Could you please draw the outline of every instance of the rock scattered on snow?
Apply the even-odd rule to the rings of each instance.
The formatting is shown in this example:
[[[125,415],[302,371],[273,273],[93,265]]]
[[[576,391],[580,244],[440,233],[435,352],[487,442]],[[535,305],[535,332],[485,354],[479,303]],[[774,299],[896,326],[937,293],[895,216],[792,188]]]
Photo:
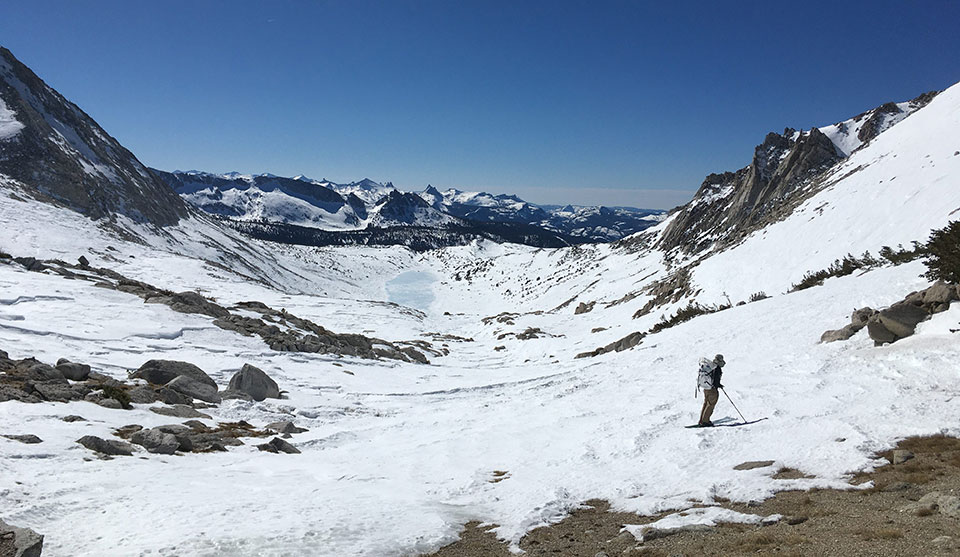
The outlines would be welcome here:
[[[40,557],[41,555],[44,537],[31,529],[27,528],[21,528],[10,525],[2,520],[0,520],[0,554],[4,557]]]
[[[276,382],[260,369],[249,364],[245,364],[231,379],[229,383],[229,389],[246,393],[256,401],[262,401],[266,398],[280,398],[280,391]]]
[[[164,432],[158,428],[142,430],[133,433],[130,437],[130,442],[144,447],[148,452],[158,454],[174,454],[181,444],[173,434]]]
[[[278,421],[266,425],[263,429],[271,430],[283,434],[301,433],[309,430],[296,426],[292,421]]]
[[[135,372],[130,376],[134,378],[140,378],[157,385],[166,385],[171,381],[182,375],[204,384],[217,388],[216,383],[201,369],[191,363],[173,360],[164,360],[156,359],[147,361]]]
[[[741,471],[745,470],[749,470],[759,468],[768,467],[774,464],[774,461],[770,460],[766,460],[762,461],[747,461],[737,465],[732,469]]]
[[[114,456],[132,456],[134,448],[128,443],[117,440],[107,440],[94,436],[87,435],[77,440],[78,443],[90,450],[107,455]]]
[[[42,439],[35,435],[31,434],[24,434],[22,435],[3,435],[3,437],[13,440],[18,441],[25,444],[37,444],[42,442]]]
[[[258,450],[274,453],[299,454],[302,452],[286,441],[278,437],[274,437],[270,442],[263,444],[257,445]]]
[[[949,284],[939,281],[926,289],[909,294],[902,301],[898,302],[870,317],[867,325],[870,336],[878,346],[887,343],[891,343],[913,334],[918,324],[936,313],[944,311],[949,308],[949,304],[959,298],[957,285]]]
[[[859,309],[855,310],[851,316],[851,323],[838,330],[832,330],[824,332],[820,340],[823,344],[840,340],[847,340],[866,326],[871,318],[879,312],[869,307]]]
[[[254,402],[254,398],[248,394],[244,392],[232,389],[227,389],[219,392],[222,400],[228,400],[232,399],[243,400],[249,402]]]
[[[86,419],[81,416],[77,415],[69,415],[61,418],[62,421],[70,423],[75,422],[87,421]]]
[[[90,365],[72,362],[64,358],[57,361],[56,368],[65,378],[74,381],[83,381],[87,379],[91,371]]]
[[[216,385],[212,386],[184,375],[175,378],[166,384],[167,388],[192,398],[211,403],[219,403],[221,399]]]
[[[129,398],[132,403],[143,404],[150,404],[158,400],[157,392],[151,387],[140,385],[128,391]]]
[[[180,404],[176,404],[172,406],[167,406],[149,407],[150,411],[158,414],[163,415],[181,418],[198,418],[211,419],[211,416],[198,411],[192,407]]]
[[[119,410],[123,409],[123,404],[119,401],[113,398],[102,398],[95,401],[95,403],[103,407],[111,409],[115,409]]]

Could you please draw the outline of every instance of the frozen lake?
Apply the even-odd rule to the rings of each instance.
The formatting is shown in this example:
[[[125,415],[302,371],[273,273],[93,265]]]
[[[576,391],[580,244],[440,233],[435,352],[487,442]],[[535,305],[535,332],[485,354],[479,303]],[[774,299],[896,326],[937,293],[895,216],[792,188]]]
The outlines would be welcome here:
[[[435,298],[432,287],[437,278],[433,273],[422,271],[407,271],[399,275],[385,284],[388,300],[395,303],[424,311],[428,311]]]

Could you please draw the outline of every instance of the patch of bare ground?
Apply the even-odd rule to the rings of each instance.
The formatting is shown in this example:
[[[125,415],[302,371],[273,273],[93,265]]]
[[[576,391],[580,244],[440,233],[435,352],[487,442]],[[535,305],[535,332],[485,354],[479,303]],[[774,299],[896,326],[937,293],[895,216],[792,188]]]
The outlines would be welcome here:
[[[722,506],[738,511],[765,516],[779,513],[785,518],[772,526],[724,524],[710,530],[682,532],[640,543],[622,529],[625,524],[643,524],[655,521],[663,516],[640,516],[630,513],[613,512],[605,501],[586,501],[588,507],[574,512],[560,523],[531,531],[520,541],[520,548],[531,556],[598,557],[667,557],[768,555],[805,557],[810,556],[929,556],[960,556],[960,516],[951,516],[934,505],[924,505],[920,499],[931,500],[930,493],[939,492],[941,499],[960,496],[960,439],[939,435],[904,439],[895,449],[912,453],[912,457],[899,464],[887,464],[873,471],[856,474],[850,482],[857,485],[872,481],[873,487],[848,491],[815,489],[807,491],[784,491],[765,501],[746,504],[723,500]],[[458,541],[431,555],[438,557],[512,557],[506,543],[499,541],[488,526],[469,523]],[[808,477],[801,470],[781,469],[771,476],[775,481]],[[877,455],[892,463],[894,449]]]

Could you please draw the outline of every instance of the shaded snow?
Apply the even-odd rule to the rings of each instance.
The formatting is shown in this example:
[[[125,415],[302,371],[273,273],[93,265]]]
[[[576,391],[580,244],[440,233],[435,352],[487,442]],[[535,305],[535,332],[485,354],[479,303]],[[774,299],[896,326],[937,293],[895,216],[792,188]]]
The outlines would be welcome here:
[[[9,139],[15,136],[24,128],[24,124],[16,120],[14,111],[9,109],[2,99],[0,99],[0,140],[4,140]]]

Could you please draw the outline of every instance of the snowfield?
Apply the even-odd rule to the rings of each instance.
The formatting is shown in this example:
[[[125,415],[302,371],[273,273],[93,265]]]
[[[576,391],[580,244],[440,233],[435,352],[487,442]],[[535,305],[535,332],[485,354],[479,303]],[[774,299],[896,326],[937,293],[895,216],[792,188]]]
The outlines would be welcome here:
[[[0,404],[0,434],[37,434],[44,443],[30,446],[0,437],[0,499],[6,520],[45,534],[45,555],[415,555],[454,541],[469,520],[498,524],[498,536],[515,543],[530,529],[557,521],[590,498],[609,499],[618,510],[646,513],[686,509],[698,502],[759,500],[784,489],[847,488],[852,473],[879,465],[870,455],[907,435],[960,432],[960,341],[960,303],[920,325],[916,336],[877,348],[863,330],[848,341],[819,345],[820,333],[843,326],[856,307],[883,307],[929,285],[918,262],[827,280],[823,286],[786,294],[792,282],[846,254],[920,240],[955,217],[960,204],[960,89],[953,87],[861,149],[836,171],[831,186],[810,199],[795,215],[700,263],[692,277],[700,302],[741,301],[760,289],[773,297],[700,317],[648,337],[634,349],[578,360],[574,355],[649,328],[686,299],[634,320],[633,316],[650,298],[640,290],[669,273],[661,251],[601,245],[555,250],[483,243],[419,254],[400,248],[313,249],[253,242],[199,217],[162,232],[118,222],[143,240],[136,243],[67,210],[15,197],[8,182],[0,195],[0,252],[73,261],[80,255],[138,280],[174,290],[198,290],[225,305],[255,299],[342,332],[357,332],[390,340],[427,340],[451,351],[427,365],[272,351],[261,340],[217,328],[209,317],[184,314],[82,281],[0,264],[0,347],[13,358],[35,357],[49,364],[64,356],[119,379],[151,358],[184,360],[199,365],[223,387],[245,362],[264,369],[288,394],[286,399],[252,403],[230,400],[208,411],[215,421],[245,420],[257,426],[287,418],[310,430],[291,439],[302,455],[259,453],[252,443],[220,453],[165,456],[145,453],[102,461],[74,441],[87,434],[110,438],[113,429],[128,424],[152,426],[181,421],[153,413],[143,404],[124,412],[86,403]],[[698,358],[720,353],[726,357],[724,385],[748,420],[766,419],[744,427],[684,430],[697,419],[702,399],[694,398]],[[761,520],[712,509],[666,519],[664,526],[719,520]],[[777,481],[770,476],[780,467],[796,468],[813,478]],[[750,460],[773,460],[771,467],[736,472],[734,465]],[[731,422],[739,418],[724,398],[714,420]],[[579,302],[597,302],[592,312],[573,314]],[[80,414],[87,422],[63,423],[68,414]],[[516,337],[534,328],[533,339]]]

